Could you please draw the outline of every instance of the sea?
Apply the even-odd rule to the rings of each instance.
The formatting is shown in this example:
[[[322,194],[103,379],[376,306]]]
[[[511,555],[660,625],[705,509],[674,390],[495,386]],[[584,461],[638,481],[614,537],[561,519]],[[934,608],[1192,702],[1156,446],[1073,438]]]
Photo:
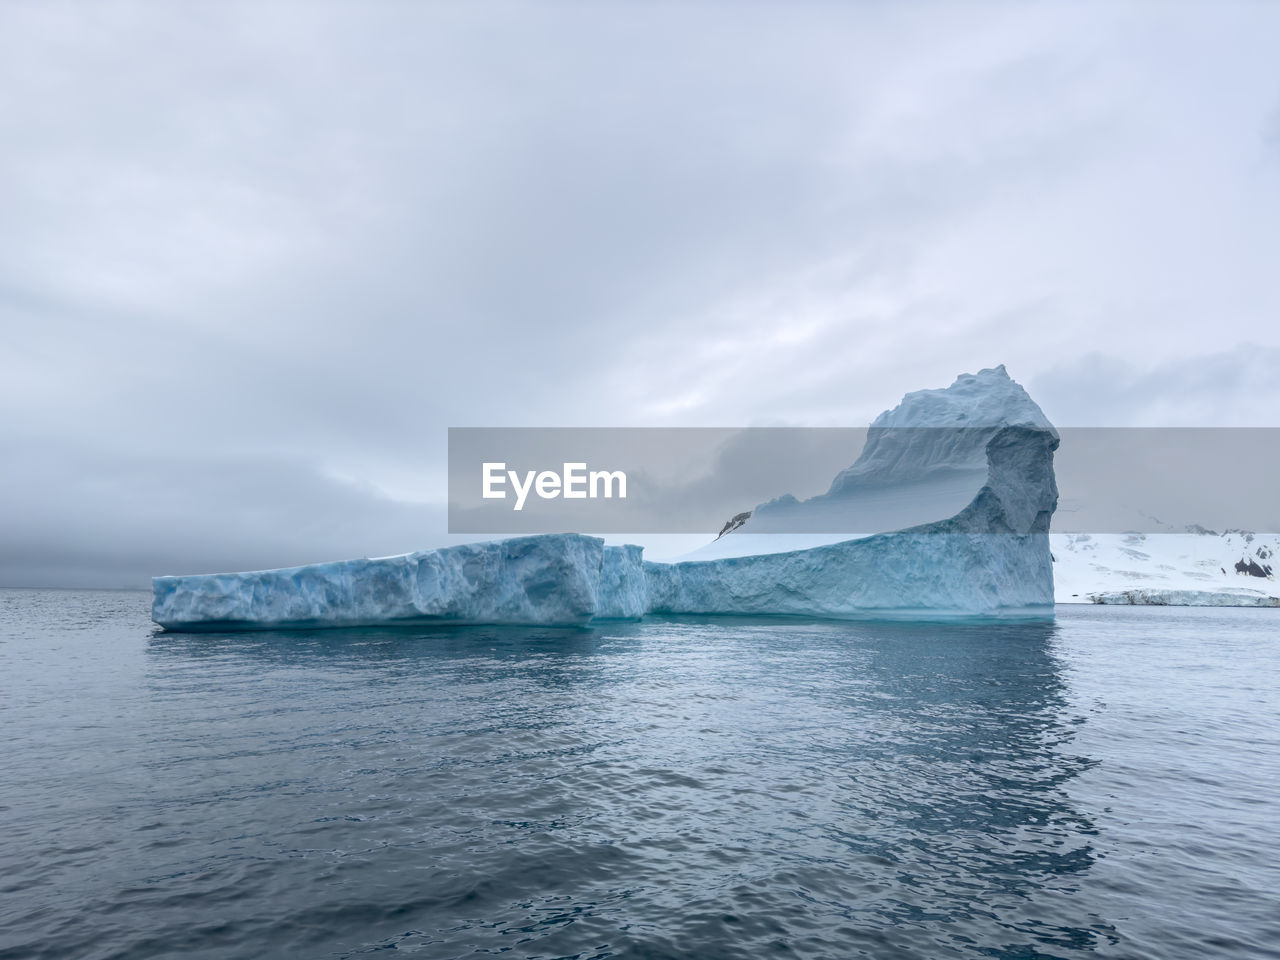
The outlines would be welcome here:
[[[1059,605],[1054,622],[911,623],[711,618],[600,624],[590,628],[402,628],[263,633],[163,634],[152,626],[147,593],[0,590],[0,958],[346,958],[410,954],[425,958],[921,958],[1280,958],[1280,610]]]

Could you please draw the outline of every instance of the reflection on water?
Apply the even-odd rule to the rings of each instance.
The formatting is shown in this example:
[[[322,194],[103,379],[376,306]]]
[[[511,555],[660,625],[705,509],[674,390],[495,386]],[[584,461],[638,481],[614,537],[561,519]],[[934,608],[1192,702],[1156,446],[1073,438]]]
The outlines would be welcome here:
[[[59,776],[24,780],[24,807],[4,810],[12,836],[40,839],[7,888],[13,909],[0,931],[30,955],[353,956],[393,947],[435,958],[499,952],[522,957],[998,957],[1203,955],[1203,947],[1151,952],[1125,935],[1136,893],[1113,882],[1092,779],[1103,758],[1080,743],[1101,705],[1073,691],[1062,622],[912,625],[726,619],[608,624],[594,629],[415,628],[275,633],[130,636],[134,660],[112,661],[103,645],[80,643],[85,668],[101,667],[101,728],[46,734],[43,750],[63,750]],[[41,723],[40,697],[31,697],[13,718],[20,729]],[[19,665],[34,672],[41,657],[36,647]]]
[[[327,662],[358,668],[392,663],[429,665],[437,661],[512,660],[524,664],[529,656],[567,658],[598,653],[603,639],[616,640],[628,634],[639,637],[645,629],[639,623],[617,622],[603,628],[470,626],[428,627],[370,627],[300,631],[170,633],[157,631],[147,638],[147,652],[155,657],[208,658],[255,658],[280,666]]]

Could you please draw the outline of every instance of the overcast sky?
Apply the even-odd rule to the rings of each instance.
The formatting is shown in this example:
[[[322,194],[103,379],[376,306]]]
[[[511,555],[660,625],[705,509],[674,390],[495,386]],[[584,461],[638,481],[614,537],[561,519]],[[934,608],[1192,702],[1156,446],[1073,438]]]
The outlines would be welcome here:
[[[909,391],[1003,362],[1058,425],[1280,425],[1280,4],[767,4],[61,3],[0,1],[0,584],[141,585],[148,576],[394,553],[443,542],[446,427],[489,425],[861,425]]]

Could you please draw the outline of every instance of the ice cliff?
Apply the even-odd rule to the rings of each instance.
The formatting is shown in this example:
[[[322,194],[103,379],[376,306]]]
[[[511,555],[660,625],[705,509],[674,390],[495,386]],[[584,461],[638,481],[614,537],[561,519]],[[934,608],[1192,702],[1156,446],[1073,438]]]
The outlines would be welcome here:
[[[582,624],[594,618],[637,618],[645,612],[641,547],[605,547],[603,539],[573,534],[525,537],[417,552],[397,557],[351,560],[253,572],[154,578],[152,619],[167,629],[273,629],[419,623],[460,624]]]
[[[1048,529],[1058,496],[1052,467],[1058,434],[1023,389],[998,367],[962,376],[946,389],[916,391],[873,422],[861,455],[818,497],[803,501],[787,496],[761,506],[718,541],[721,556],[674,563],[644,562],[638,546],[607,546],[598,538],[572,534],[542,535],[426,551],[391,558],[354,560],[256,572],[155,578],[153,620],[168,629],[256,629],[410,623],[581,624],[596,619],[641,617],[644,613],[920,617],[1051,613],[1054,596]],[[814,545],[792,550],[782,531],[802,531]],[[852,530],[873,534],[851,540]]]

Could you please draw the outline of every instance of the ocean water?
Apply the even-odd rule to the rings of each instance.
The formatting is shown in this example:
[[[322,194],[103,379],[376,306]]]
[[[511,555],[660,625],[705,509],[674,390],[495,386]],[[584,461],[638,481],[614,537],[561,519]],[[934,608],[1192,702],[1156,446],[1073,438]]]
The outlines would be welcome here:
[[[425,957],[600,958],[1145,958],[1280,957],[1280,610],[1060,607],[1056,623],[882,624],[717,619],[656,621],[585,629],[415,629],[263,634],[154,635],[143,593],[0,591],[0,958],[342,958],[397,951]]]

